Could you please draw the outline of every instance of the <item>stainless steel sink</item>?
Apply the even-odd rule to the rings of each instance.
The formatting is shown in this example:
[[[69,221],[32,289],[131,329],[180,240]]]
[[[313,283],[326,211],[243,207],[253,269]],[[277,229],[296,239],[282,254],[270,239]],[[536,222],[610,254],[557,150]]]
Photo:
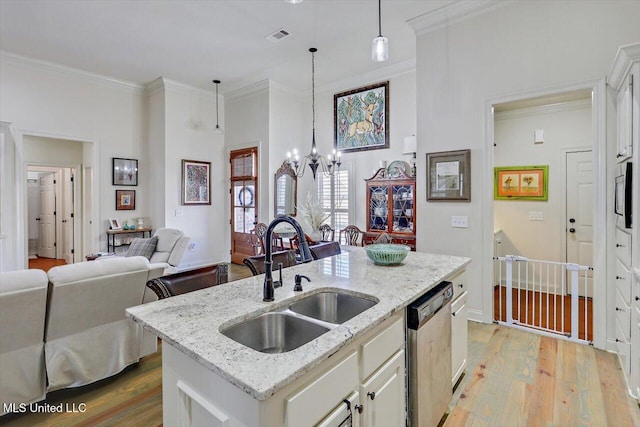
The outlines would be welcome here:
[[[335,324],[341,324],[345,322],[375,305],[377,302],[364,298],[339,292],[328,291],[311,295],[290,305],[289,309],[294,312],[306,316],[323,321]]]
[[[327,332],[329,328],[295,316],[281,312],[268,312],[238,324],[231,326],[220,331],[224,335],[246,346],[263,353],[284,353],[295,349]]]

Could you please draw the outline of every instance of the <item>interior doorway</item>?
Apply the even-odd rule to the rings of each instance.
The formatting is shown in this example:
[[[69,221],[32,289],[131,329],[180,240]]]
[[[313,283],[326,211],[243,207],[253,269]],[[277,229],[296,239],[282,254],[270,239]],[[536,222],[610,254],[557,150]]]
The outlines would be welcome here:
[[[594,240],[604,246],[604,240],[599,232],[604,231],[606,212],[597,204],[605,192],[600,191],[606,176],[603,161],[599,158],[604,150],[604,139],[600,129],[604,122],[601,104],[595,105],[594,94],[602,89],[599,83],[590,85],[490,102],[491,122],[488,127],[493,147],[489,152],[487,180],[490,184],[492,199],[495,186],[494,167],[515,167],[533,165],[548,166],[548,191],[546,200],[528,200],[524,197],[505,200],[492,200],[491,247],[494,256],[512,255],[524,259],[528,267],[540,260],[547,270],[550,264],[584,263],[589,275],[589,286],[580,287],[581,307],[594,307],[596,298],[606,295],[603,289],[593,291],[594,275],[605,277],[605,261],[600,260],[596,266]],[[495,320],[513,310],[513,319],[519,323],[525,323],[521,318],[539,319],[545,315],[555,318],[556,307],[545,306],[546,302],[562,301],[562,296],[557,294],[559,289],[566,294],[568,281],[564,274],[545,278],[542,284],[543,274],[529,271],[529,277],[524,273],[526,266],[521,269],[527,283],[519,282],[516,271],[497,271],[502,262],[494,262],[489,275],[494,277],[492,291],[486,295],[492,298]],[[603,312],[588,314],[589,332],[595,316],[605,317]],[[533,295],[539,303],[536,309],[540,313],[530,313]],[[505,291],[504,283],[508,275],[515,288]],[[512,299],[508,309],[501,297]],[[606,330],[600,327],[593,337]],[[488,223],[484,231],[489,235]],[[530,306],[520,307],[521,302]]]
[[[29,268],[38,268],[77,262],[75,237],[79,232],[75,212],[79,211],[75,197],[76,167],[35,166],[27,165],[27,229]]]

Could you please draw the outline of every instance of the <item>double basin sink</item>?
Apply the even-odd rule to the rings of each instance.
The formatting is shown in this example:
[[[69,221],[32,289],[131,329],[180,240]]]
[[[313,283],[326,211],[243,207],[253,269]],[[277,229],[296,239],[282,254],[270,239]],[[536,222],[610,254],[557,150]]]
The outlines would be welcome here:
[[[367,298],[336,291],[323,291],[308,296],[293,303],[281,309],[261,314],[239,323],[220,329],[221,333],[235,341],[260,352],[267,353],[284,353],[295,349],[307,343],[377,304],[373,297]]]

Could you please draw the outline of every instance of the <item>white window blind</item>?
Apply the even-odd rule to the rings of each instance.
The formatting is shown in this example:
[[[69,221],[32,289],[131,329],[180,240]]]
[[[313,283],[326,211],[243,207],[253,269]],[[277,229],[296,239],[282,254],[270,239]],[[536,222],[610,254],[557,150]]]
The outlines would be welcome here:
[[[350,174],[348,168],[343,168],[336,172],[331,177],[327,177],[322,174],[318,180],[318,190],[319,200],[323,209],[329,216],[328,222],[335,231],[337,240],[339,230],[341,230],[350,224],[349,205],[350,196],[349,191],[349,182]]]

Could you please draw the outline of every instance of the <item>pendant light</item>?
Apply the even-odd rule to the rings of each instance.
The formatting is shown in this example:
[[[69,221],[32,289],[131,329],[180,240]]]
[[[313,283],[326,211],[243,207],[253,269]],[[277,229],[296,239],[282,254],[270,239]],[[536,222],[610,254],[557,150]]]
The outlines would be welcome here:
[[[293,150],[293,161],[295,173],[299,177],[303,176],[308,165],[311,170],[315,181],[318,169],[319,167],[321,172],[326,176],[330,176],[341,166],[341,152],[333,150],[333,156],[328,154],[327,158],[318,154],[315,139],[315,56],[316,48],[310,48],[309,51],[312,55],[312,143],[310,153],[302,159],[301,163],[296,149]],[[287,151],[287,163],[291,164],[291,153]]]
[[[378,10],[379,24],[379,35],[373,39],[372,44],[372,60],[378,62],[382,62],[388,60],[388,39],[382,35],[381,26],[381,0],[378,0],[379,6]]]
[[[223,129],[220,127],[219,122],[219,114],[218,93],[218,86],[221,82],[222,81],[215,79],[217,80],[213,80],[213,82],[216,86],[216,126],[214,132],[217,134],[223,134]]]

